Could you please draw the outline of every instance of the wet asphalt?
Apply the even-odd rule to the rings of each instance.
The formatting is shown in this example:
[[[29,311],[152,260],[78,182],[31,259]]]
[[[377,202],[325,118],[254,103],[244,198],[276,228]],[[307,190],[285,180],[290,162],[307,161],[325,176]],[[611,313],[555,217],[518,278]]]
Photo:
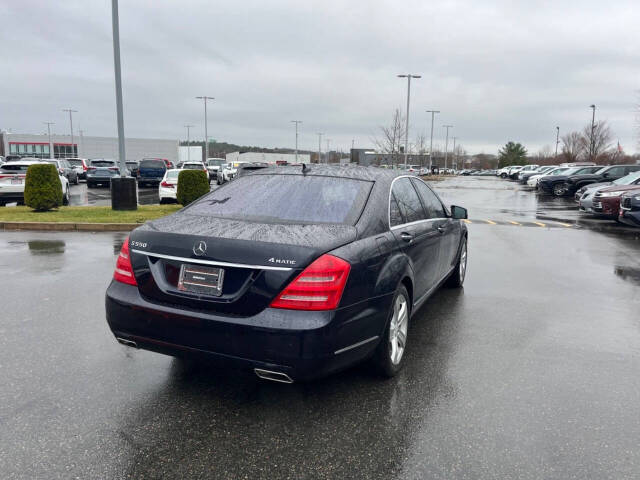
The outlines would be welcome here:
[[[264,382],[245,372],[224,371],[118,345],[104,320],[104,296],[124,234],[0,232],[0,258],[2,311],[0,323],[0,478],[294,478],[488,478],[619,479],[640,477],[640,235],[611,233],[538,221],[550,207],[536,195],[494,178],[461,178],[439,183],[436,187],[446,201],[470,208],[469,270],[464,289],[438,291],[411,320],[405,367],[397,377],[384,381],[363,365],[313,383],[285,385]]]

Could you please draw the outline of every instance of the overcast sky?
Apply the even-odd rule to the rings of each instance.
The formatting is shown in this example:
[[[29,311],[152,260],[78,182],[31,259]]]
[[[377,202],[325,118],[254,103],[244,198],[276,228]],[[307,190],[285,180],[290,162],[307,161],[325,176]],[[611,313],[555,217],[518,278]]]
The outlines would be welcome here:
[[[330,0],[144,1],[120,0],[120,16],[125,132],[128,137],[186,138],[185,123],[193,124],[191,138],[204,138],[202,102],[193,98],[199,94],[216,97],[209,109],[209,136],[217,140],[249,145],[293,147],[295,140],[293,119],[301,119],[300,148],[317,149],[317,132],[324,132],[334,148],[370,147],[381,126],[389,123],[395,107],[406,107],[406,80],[396,78],[396,73],[420,73],[423,78],[412,82],[410,139],[431,126],[426,109],[441,110],[434,127],[434,143],[444,145],[444,124],[454,124],[452,132],[470,153],[493,153],[508,140],[520,141],[532,152],[555,141],[555,126],[560,125],[561,134],[590,123],[592,102],[597,105],[597,119],[607,119],[623,147],[629,154],[637,150],[635,106],[640,86],[640,0],[591,1],[423,1]],[[115,136],[116,127],[110,0],[55,1],[1,0],[0,7],[2,54],[0,58],[0,128],[22,133],[43,133],[43,121],[55,121],[55,133],[68,133],[68,118],[60,109],[70,107],[78,110],[73,122],[88,135]]]

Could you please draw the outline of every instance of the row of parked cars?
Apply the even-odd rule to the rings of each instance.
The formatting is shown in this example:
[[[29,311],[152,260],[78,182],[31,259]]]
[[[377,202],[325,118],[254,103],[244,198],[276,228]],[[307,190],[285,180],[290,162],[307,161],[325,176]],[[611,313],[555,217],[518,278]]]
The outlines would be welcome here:
[[[573,197],[582,212],[618,221],[633,226],[640,226],[640,164],[614,165],[603,166],[585,162],[579,163],[544,166],[531,165],[506,167],[498,172],[499,177],[515,179],[521,184],[535,189],[541,194],[552,195],[556,197]]]
[[[4,206],[8,203],[24,203],[24,193],[26,174],[29,167],[34,164],[46,163],[50,163],[55,165],[58,171],[63,197],[63,204],[68,206],[70,198],[70,182],[67,176],[67,165],[63,162],[53,159],[47,159],[43,160],[36,158],[27,157],[18,159],[9,159],[9,161],[3,161],[0,165],[0,206]],[[75,181],[77,184],[77,175]]]

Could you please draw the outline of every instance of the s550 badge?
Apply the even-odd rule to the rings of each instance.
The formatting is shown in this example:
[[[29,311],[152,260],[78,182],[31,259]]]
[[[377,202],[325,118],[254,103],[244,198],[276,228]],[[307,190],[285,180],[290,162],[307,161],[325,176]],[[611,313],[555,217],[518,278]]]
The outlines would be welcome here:
[[[279,259],[272,257],[268,260],[268,262],[278,264],[291,265],[295,265],[296,263],[296,261],[295,260],[283,259]]]
[[[138,247],[145,248],[147,247],[147,243],[146,242],[132,241],[131,242],[131,246],[134,247]]]

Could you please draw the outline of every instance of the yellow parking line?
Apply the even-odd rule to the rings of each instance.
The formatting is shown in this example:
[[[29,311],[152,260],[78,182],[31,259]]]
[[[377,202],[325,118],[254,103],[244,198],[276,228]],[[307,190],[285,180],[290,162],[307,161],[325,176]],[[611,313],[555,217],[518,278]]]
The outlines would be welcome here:
[[[565,223],[559,222],[558,223],[558,224],[563,226],[566,227],[574,227],[572,226],[574,225]]]
[[[522,225],[518,222],[514,221],[510,221],[508,222],[514,225]]]
[[[472,223],[472,221],[468,219],[463,219],[464,222],[468,224]]]
[[[544,227],[546,226],[546,224],[539,222],[532,222],[535,224],[539,226]]]
[[[497,223],[491,220],[485,220],[486,223],[487,221],[487,223],[492,225],[496,225]]]

